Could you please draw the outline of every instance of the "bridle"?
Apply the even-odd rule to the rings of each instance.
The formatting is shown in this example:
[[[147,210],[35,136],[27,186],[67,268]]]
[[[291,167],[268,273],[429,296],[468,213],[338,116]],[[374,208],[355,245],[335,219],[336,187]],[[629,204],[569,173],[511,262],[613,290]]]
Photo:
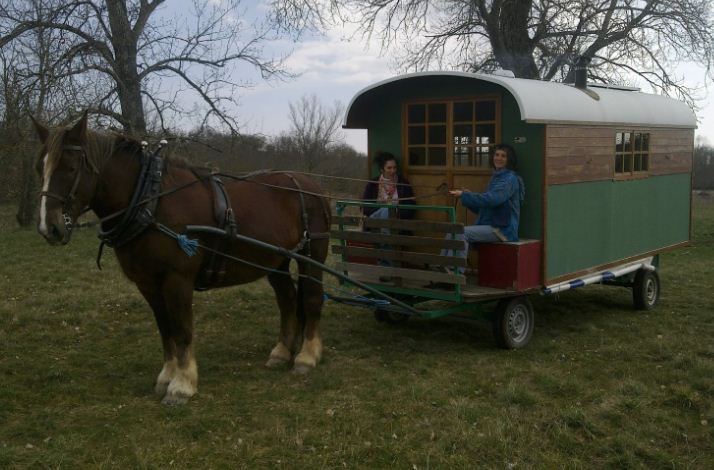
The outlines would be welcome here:
[[[82,175],[83,168],[86,166],[91,168],[95,175],[99,173],[95,165],[88,159],[85,149],[79,145],[68,145],[66,144],[61,147],[61,150],[77,151],[81,152],[81,161],[72,185],[67,195],[63,196],[50,191],[39,191],[39,197],[43,196],[57,200],[62,204],[62,215],[66,231],[71,234],[73,227],[72,219],[70,213],[72,205],[76,198],[77,192]],[[83,209],[82,213],[87,209]]]

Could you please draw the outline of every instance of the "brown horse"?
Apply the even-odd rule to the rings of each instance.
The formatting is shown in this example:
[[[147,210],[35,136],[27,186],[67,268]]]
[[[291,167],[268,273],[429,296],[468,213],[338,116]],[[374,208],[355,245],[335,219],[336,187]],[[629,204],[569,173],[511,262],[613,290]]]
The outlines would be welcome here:
[[[127,208],[130,204],[141,168],[142,149],[139,143],[121,136],[103,134],[87,129],[87,114],[71,128],[49,129],[35,122],[43,147],[37,167],[42,179],[38,230],[51,245],[69,243],[72,225],[85,208],[89,208],[101,219]],[[210,260],[210,252],[202,248],[193,256],[188,256],[179,246],[176,240],[162,233],[152,224],[130,241],[114,248],[123,272],[137,287],[153,310],[163,344],[164,365],[156,380],[155,390],[167,405],[184,403],[197,392],[197,368],[193,347],[193,293]],[[298,262],[300,276],[296,288],[289,274],[290,258],[246,243],[210,234],[195,235],[203,247],[219,247],[229,255],[252,263],[235,262],[223,263],[223,275],[214,279],[212,287],[221,287],[251,282],[267,274],[261,267],[272,268],[267,277],[274,290],[280,312],[280,331],[277,344],[270,353],[266,366],[275,367],[293,362],[293,371],[304,373],[316,366],[321,357],[322,349],[319,322],[323,300],[322,271],[310,263]],[[295,249],[323,264],[327,254],[329,241],[324,236],[305,243],[305,233],[328,233],[330,225],[329,207],[318,186],[304,176],[269,172],[249,179],[225,181],[225,189],[229,197],[239,234],[290,250]],[[155,220],[179,234],[189,225],[215,226],[215,189],[193,169],[177,162],[167,161],[160,178],[163,193],[155,210]],[[102,222],[102,230],[110,230],[120,217]],[[169,189],[182,187],[167,195]]]

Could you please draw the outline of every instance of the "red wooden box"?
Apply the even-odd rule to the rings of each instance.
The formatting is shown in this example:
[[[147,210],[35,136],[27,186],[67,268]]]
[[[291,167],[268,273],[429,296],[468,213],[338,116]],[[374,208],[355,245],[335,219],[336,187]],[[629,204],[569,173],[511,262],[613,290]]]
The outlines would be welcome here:
[[[518,290],[523,290],[542,285],[541,272],[541,242],[537,240],[522,240],[518,242],[492,243],[478,244],[478,272],[479,286]]]

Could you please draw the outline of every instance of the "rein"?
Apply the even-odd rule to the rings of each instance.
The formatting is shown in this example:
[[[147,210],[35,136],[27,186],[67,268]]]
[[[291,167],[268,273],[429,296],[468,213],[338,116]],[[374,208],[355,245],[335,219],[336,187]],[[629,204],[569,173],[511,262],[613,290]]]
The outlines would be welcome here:
[[[289,191],[336,200],[345,200],[351,202],[378,202],[378,199],[345,199],[340,197],[322,194],[304,190],[303,189],[277,185],[255,181],[246,178],[254,176],[254,173],[242,176],[237,176],[220,172],[214,174],[237,180],[242,180],[267,187]],[[424,199],[439,195],[444,195],[446,192],[446,185],[442,183],[435,192],[418,196],[399,198],[397,202]],[[273,169],[266,172],[293,174],[308,174],[308,173],[283,170],[274,171]],[[342,177],[333,177],[326,175],[321,175],[324,177],[345,179]],[[370,180],[361,180],[353,179],[357,181],[372,181]],[[396,183],[394,184],[405,185],[405,183]]]

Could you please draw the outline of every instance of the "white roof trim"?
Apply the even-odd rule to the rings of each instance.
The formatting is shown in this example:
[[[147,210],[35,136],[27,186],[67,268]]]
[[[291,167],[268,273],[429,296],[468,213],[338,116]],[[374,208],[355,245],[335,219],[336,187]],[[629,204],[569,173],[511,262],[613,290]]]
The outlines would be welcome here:
[[[696,117],[692,110],[683,102],[665,96],[608,88],[588,88],[600,98],[595,100],[587,93],[571,85],[560,83],[507,77],[494,75],[460,72],[419,72],[394,77],[378,82],[363,89],[353,97],[347,109],[343,126],[345,128],[352,107],[359,98],[384,85],[402,80],[432,76],[459,77],[486,81],[502,86],[513,95],[519,107],[522,120],[531,123],[565,123],[582,124],[696,128]]]

